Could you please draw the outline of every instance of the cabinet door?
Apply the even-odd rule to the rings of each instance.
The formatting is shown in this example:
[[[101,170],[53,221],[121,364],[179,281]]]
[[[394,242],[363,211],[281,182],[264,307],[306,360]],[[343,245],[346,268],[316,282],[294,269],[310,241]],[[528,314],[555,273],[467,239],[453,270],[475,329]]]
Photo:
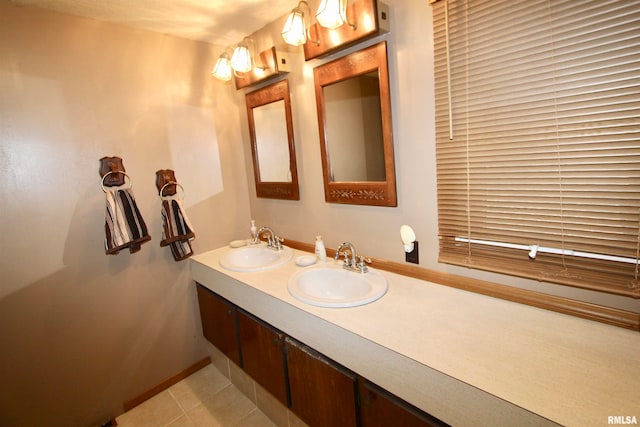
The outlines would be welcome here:
[[[244,371],[275,397],[284,405],[288,405],[284,351],[284,335],[276,329],[242,310],[238,310],[238,324]]]
[[[237,333],[237,310],[235,305],[201,285],[197,283],[197,290],[203,333],[206,339],[214,345],[230,359],[239,366],[241,366],[241,356]]]
[[[343,427],[356,426],[356,375],[306,346],[288,337],[285,340],[286,355],[289,378],[291,409],[298,417],[312,427],[338,426]]]
[[[368,381],[361,378],[359,380],[360,411],[361,427],[385,427],[389,426],[400,427],[413,427],[446,426],[446,424],[415,407]]]

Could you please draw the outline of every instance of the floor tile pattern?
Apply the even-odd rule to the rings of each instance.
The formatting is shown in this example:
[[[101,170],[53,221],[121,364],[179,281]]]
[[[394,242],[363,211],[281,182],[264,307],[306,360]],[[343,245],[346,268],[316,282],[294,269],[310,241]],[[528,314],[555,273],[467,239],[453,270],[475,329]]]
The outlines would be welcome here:
[[[231,427],[235,426],[252,427],[277,427],[270,419],[226,377],[214,366],[210,364],[192,375],[127,412],[116,418],[117,426],[130,427],[157,427],[161,426],[170,427]]]

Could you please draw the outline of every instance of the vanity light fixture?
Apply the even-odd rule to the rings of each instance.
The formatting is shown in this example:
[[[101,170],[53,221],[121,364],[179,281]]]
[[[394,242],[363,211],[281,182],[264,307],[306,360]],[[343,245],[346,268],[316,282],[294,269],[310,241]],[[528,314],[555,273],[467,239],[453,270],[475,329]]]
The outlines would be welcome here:
[[[240,73],[246,74],[250,72],[255,68],[265,70],[267,66],[261,65],[257,65],[254,60],[255,52],[252,39],[245,37],[232,51],[229,47],[220,55],[212,71],[212,75],[218,79],[224,81],[229,81],[234,76],[238,78],[244,78]]]
[[[335,29],[346,23],[355,30],[358,26],[349,22],[347,15],[347,8],[348,0],[322,0],[316,14],[316,19],[321,26],[330,29]]]
[[[251,39],[245,37],[242,42],[237,45],[233,51],[230,61],[231,67],[237,72],[248,73],[253,67],[253,63],[252,56],[250,51],[249,46]]]
[[[319,45],[319,41],[310,39],[309,26],[305,21],[305,7],[308,15],[311,16],[311,11],[307,2],[303,0],[298,3],[298,4],[290,13],[284,26],[281,34],[285,42],[290,45],[297,46],[304,44],[309,40]]]
[[[230,81],[232,76],[232,70],[230,62],[229,57],[226,51],[221,54],[216,63],[212,71],[212,75],[218,79],[224,81]]]

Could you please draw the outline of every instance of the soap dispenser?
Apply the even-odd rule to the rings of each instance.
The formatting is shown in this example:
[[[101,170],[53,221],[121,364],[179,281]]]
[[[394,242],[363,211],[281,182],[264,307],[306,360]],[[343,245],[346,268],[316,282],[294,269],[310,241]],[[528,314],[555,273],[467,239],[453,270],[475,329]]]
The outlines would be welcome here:
[[[258,240],[256,237],[257,233],[257,228],[255,222],[255,220],[251,220],[251,225],[250,230],[252,238],[251,241],[253,243],[257,243],[257,239]]]
[[[316,236],[315,248],[315,252],[316,256],[320,262],[326,262],[326,250],[323,240],[322,242],[322,238],[319,234],[318,236]]]

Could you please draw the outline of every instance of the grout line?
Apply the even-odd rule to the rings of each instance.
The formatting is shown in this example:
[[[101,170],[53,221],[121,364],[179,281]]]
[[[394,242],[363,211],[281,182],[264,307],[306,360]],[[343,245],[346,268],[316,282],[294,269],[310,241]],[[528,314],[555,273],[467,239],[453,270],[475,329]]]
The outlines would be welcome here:
[[[227,370],[227,375],[226,375],[230,382],[232,380],[231,371],[231,363],[230,359],[226,358]]]
[[[190,423],[190,424],[194,425],[196,424],[189,414],[189,412],[185,412],[185,416]],[[197,404],[197,405],[190,409],[190,411],[204,404],[203,403],[202,401]]]
[[[253,391],[254,398],[253,402],[257,409],[258,405],[258,398],[257,393],[256,382],[253,380],[252,379]]]
[[[184,408],[180,403],[176,397],[175,397],[170,388],[167,391],[171,397],[180,409],[182,413],[176,417],[165,424],[165,427],[171,424],[184,415],[188,417],[188,416]]]

